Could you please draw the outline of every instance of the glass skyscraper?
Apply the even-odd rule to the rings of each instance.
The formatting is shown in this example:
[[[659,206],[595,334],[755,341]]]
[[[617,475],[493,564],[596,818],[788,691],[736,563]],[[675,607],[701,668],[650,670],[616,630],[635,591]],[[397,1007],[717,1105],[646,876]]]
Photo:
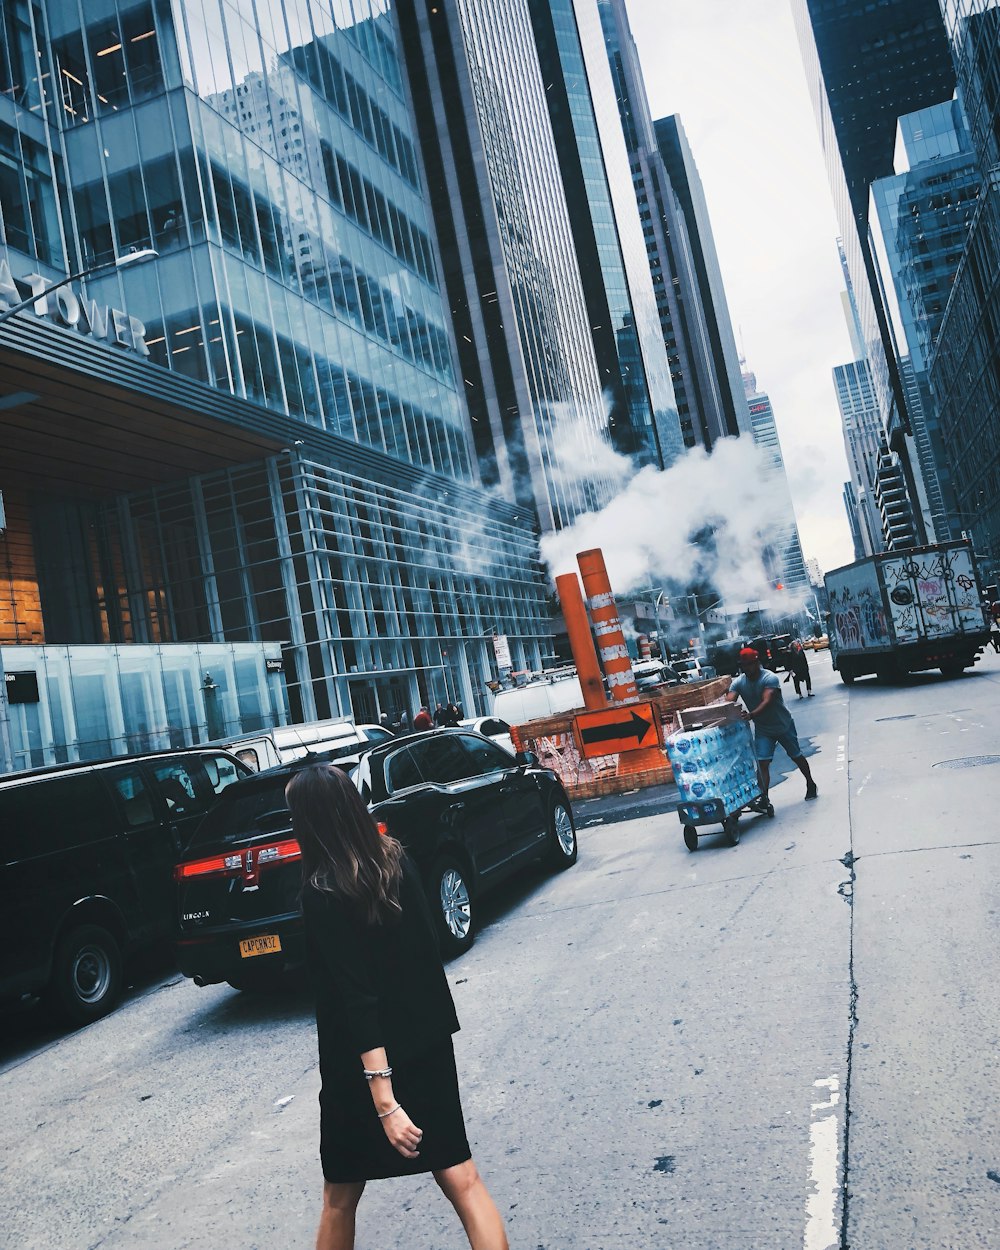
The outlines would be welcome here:
[[[680,117],[673,115],[656,120],[654,128],[658,148],[683,211],[697,278],[701,304],[709,334],[715,376],[728,434],[734,436],[751,432],[751,426],[742,379],[741,369],[706,199],[695,159]]]
[[[892,174],[897,117],[950,98],[954,91],[955,76],[937,0],[884,0],[878,6],[858,0],[794,0],[793,8],[810,92],[812,96],[847,265],[852,279],[874,389],[890,449],[898,455],[918,528],[918,538],[924,538],[917,462],[906,399],[906,387],[896,356],[868,237],[869,188],[874,179]]]
[[[899,118],[894,176],[872,182],[869,218],[874,258],[878,266],[895,345],[908,395],[909,410],[934,538],[942,541],[962,530],[951,486],[948,458],[929,381],[929,364],[955,277],[962,260],[970,226],[980,195],[981,179],[959,101],[950,100]]]
[[[557,529],[610,500],[615,484],[604,459],[611,440],[603,392],[528,0],[457,0],[454,4],[426,6],[403,0],[399,6],[422,144],[427,156],[431,195],[442,248],[444,275],[455,325],[462,377],[470,407],[475,445],[483,477],[537,511],[542,530]]]
[[[629,163],[596,0],[529,0],[556,143],[597,360],[609,408],[611,440],[617,449],[633,457],[636,463],[668,466],[684,450],[637,205],[631,186]]]
[[[351,713],[364,720],[443,697],[486,709],[494,633],[508,634],[515,668],[537,668],[550,635],[534,508],[483,488],[465,378],[461,374],[422,155],[417,142],[394,5],[377,0],[263,0],[239,7],[219,0],[3,0],[0,58],[0,308],[12,306],[34,287],[39,301],[0,327],[0,483],[8,516],[4,594],[15,607],[0,623],[1,642],[280,642],[291,710],[296,719]],[[596,365],[556,335],[550,377],[573,376],[568,395],[600,426]],[[526,266],[524,297],[548,312],[570,299],[540,266]],[[129,249],[152,247],[158,258],[120,271],[110,266]],[[45,297],[44,285],[103,264],[105,271]]]
[[[981,193],[943,320],[929,374],[952,464],[959,525],[972,534],[986,574],[994,579],[1000,569],[1000,284],[1000,7],[995,0],[941,0],[957,71],[960,97],[966,112],[982,176]]]
[[[808,590],[809,585],[794,508],[791,497],[772,405],[769,396],[758,388],[755,373],[745,369],[742,375],[755,444],[763,450],[768,462],[767,471],[773,490],[782,503],[785,519],[775,531],[764,555],[764,563],[777,588],[798,596]]]

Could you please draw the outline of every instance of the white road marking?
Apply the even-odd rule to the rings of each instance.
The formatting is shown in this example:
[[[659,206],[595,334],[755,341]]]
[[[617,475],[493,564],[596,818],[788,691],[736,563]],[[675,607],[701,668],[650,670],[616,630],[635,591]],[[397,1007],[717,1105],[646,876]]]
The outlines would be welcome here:
[[[838,1077],[833,1075],[827,1079],[816,1080],[814,1088],[829,1090],[829,1099],[813,1103],[810,1130],[809,1188],[806,1205],[806,1223],[802,1250],[835,1250],[841,1244],[837,1224],[839,1144],[840,1140],[839,1123],[836,1107],[840,1098]]]
[[[868,773],[864,778],[862,782],[857,791],[857,793],[859,796],[869,781],[871,780],[872,774]]]

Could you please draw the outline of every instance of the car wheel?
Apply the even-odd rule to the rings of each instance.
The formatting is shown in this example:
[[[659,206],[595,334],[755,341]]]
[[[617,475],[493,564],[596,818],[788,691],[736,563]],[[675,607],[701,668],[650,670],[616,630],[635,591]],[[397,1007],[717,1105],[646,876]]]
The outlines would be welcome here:
[[[557,798],[553,803],[550,815],[549,832],[550,847],[548,859],[556,869],[564,869],[576,863],[578,855],[578,843],[572,813],[567,803]]]
[[[443,950],[451,954],[459,954],[469,949],[473,943],[475,912],[467,871],[463,863],[454,855],[444,854],[436,860],[428,876],[428,895]]]
[[[101,926],[88,924],[70,931],[61,938],[56,948],[48,994],[48,1005],[54,1015],[73,1024],[86,1024],[98,1019],[112,1010],[121,996],[123,961],[118,943],[112,934]]]

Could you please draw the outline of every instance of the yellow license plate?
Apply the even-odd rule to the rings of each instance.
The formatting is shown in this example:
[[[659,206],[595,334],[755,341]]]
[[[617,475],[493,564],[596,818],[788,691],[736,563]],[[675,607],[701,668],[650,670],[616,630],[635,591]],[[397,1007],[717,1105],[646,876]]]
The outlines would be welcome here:
[[[279,935],[261,935],[239,941],[241,958],[247,958],[281,951],[281,944]]]

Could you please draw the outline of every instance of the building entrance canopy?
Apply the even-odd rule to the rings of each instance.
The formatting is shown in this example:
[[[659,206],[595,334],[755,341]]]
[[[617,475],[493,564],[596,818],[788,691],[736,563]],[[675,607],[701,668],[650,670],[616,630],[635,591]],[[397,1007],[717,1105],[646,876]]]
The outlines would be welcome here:
[[[25,312],[0,327],[0,492],[43,490],[64,496],[98,498],[146,488],[163,482],[270,456],[289,441],[274,415],[162,368],[143,358],[52,325]],[[247,423],[248,410],[258,420]]]

